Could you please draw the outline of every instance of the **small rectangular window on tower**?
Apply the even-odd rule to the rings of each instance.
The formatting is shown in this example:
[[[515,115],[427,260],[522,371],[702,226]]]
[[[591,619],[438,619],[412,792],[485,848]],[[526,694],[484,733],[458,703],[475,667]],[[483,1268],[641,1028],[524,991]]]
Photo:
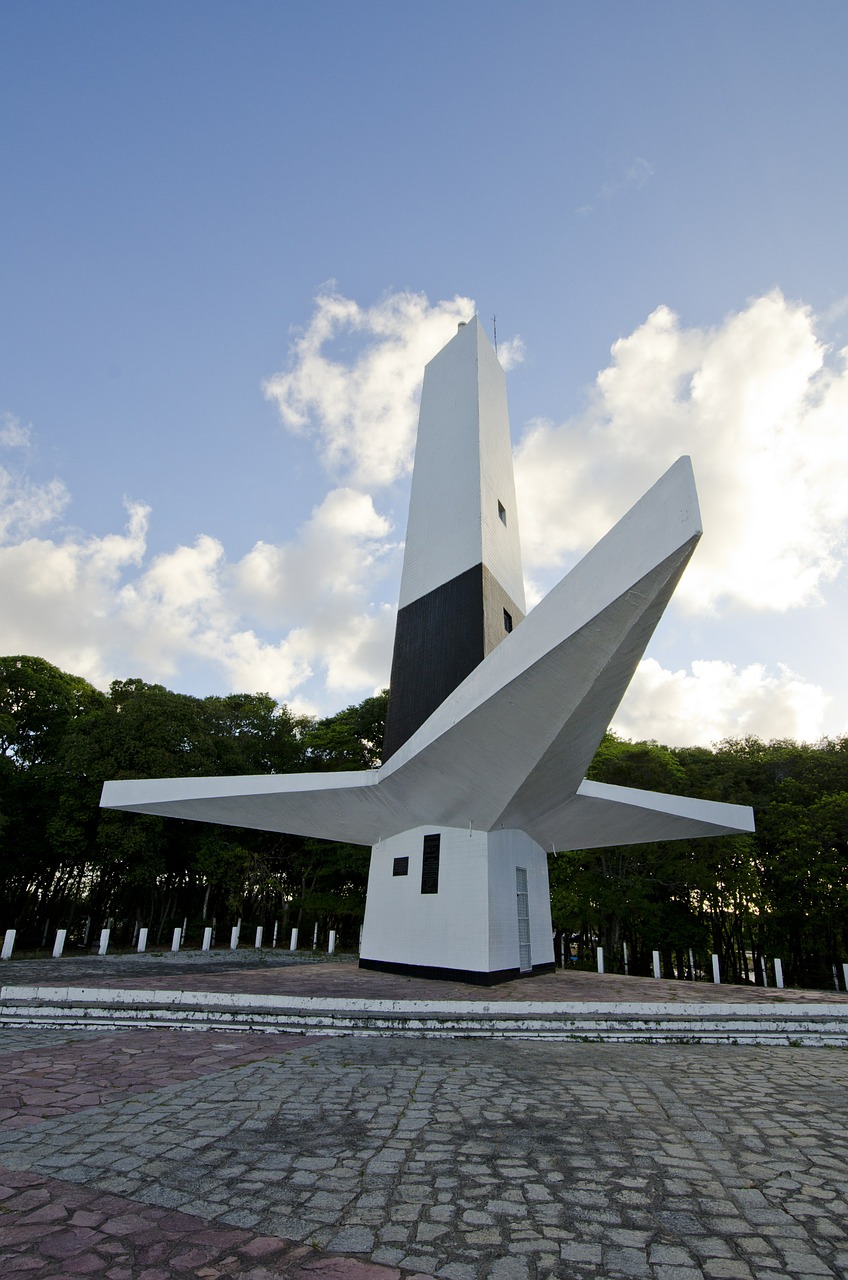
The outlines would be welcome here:
[[[505,527],[507,524],[507,517],[506,510],[502,502],[498,501],[498,514],[499,518]]]
[[[422,894],[437,894],[439,882],[440,846],[440,834],[429,834],[424,837],[423,845],[421,891]]]
[[[513,629],[513,622],[512,615],[505,609],[503,610],[504,628],[506,633],[511,633]]]

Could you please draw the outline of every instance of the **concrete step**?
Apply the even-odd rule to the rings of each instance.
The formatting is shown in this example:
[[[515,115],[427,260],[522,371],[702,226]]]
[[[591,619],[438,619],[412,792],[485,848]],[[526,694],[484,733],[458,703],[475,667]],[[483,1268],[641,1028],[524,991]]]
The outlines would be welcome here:
[[[89,987],[7,986],[0,988],[0,1024],[99,1030],[135,1027],[179,1028],[299,1034],[489,1037],[610,1042],[848,1046],[848,1004],[818,1003],[723,1003],[669,1002],[648,1003],[386,1000]]]

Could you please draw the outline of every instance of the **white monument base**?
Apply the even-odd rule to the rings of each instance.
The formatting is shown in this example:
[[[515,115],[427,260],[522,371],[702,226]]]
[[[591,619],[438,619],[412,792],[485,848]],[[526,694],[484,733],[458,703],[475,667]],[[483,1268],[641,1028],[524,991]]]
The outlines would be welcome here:
[[[421,826],[377,843],[372,849],[359,967],[424,977],[449,978],[488,986],[526,974],[552,971],[555,967],[552,933],[547,857],[541,846],[520,830],[477,831],[457,827]]]

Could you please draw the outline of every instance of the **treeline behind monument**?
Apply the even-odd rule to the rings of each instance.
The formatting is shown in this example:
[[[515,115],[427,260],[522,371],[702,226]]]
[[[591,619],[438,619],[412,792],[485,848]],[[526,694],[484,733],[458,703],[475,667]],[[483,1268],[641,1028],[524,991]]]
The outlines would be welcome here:
[[[17,949],[50,946],[56,928],[67,928],[69,945],[88,946],[108,924],[114,945],[131,945],[139,926],[148,927],[150,946],[169,944],[173,928],[187,924],[186,945],[198,946],[204,926],[213,925],[220,945],[240,918],[244,932],[262,924],[269,941],[276,923],[280,942],[297,926],[303,943],[336,930],[341,948],[356,950],[364,905],[369,851],[361,847],[172,819],[102,811],[97,803],[105,779],[218,775],[369,768],[379,763],[386,703],[385,693],[322,720],[299,717],[264,694],[195,698],[136,680],[114,682],[107,694],[37,657],[0,658],[0,929],[17,928]],[[550,857],[553,923],[585,964],[594,963],[594,946],[604,945],[607,968],[621,969],[626,942],[631,973],[650,972],[652,950],[661,950],[665,973],[688,977],[691,957],[699,971],[716,952],[727,980],[761,980],[760,957],[780,956],[788,983],[830,987],[834,966],[848,960],[848,739],[825,740],[813,746],[791,742],[729,741],[712,748],[669,749],[652,743],[627,743],[607,734],[589,773],[597,781],[755,806],[757,834],[557,854]]]

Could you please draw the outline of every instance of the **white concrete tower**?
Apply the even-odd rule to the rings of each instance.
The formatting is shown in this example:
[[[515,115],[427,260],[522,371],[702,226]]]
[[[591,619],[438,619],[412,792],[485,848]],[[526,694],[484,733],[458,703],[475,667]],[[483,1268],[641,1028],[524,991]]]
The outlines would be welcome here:
[[[383,760],[388,760],[441,703],[526,614],[504,372],[476,316],[425,366],[391,679]]]
[[[426,366],[423,383],[383,753],[384,762],[391,758],[453,691],[525,617],[525,602],[504,372],[476,315]],[[372,851],[360,964],[366,967],[488,984],[524,972],[553,968],[546,852],[522,830],[475,831],[471,822],[466,829],[429,824],[381,841]]]
[[[375,770],[237,777],[124,780],[105,783],[101,804],[107,807],[372,845],[360,966],[487,985],[554,966],[546,852],[753,831],[753,815],[747,807],[591,782],[584,775],[701,534],[697,495],[689,459],[680,458],[525,618],[504,374],[475,317],[432,360],[425,371],[383,761]]]

